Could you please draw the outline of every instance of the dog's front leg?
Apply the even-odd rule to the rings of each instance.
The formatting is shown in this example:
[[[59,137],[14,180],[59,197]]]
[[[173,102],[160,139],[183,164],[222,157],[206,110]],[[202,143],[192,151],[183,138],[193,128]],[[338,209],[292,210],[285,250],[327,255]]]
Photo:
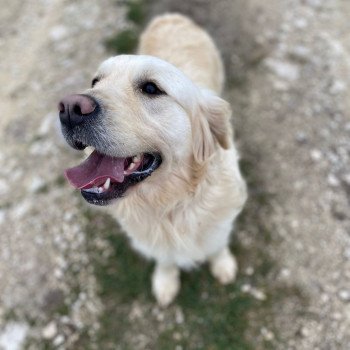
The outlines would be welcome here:
[[[155,297],[157,301],[160,306],[165,307],[169,305],[173,301],[177,294],[180,288],[180,272],[179,268],[175,265],[171,264],[171,265],[167,264],[157,263],[156,267],[153,273],[152,280],[152,290]]]
[[[225,247],[217,253],[210,257],[209,261],[211,273],[219,282],[223,284],[227,284],[232,283],[235,279],[237,272],[237,264],[236,260],[234,256],[230,251],[228,247]]]

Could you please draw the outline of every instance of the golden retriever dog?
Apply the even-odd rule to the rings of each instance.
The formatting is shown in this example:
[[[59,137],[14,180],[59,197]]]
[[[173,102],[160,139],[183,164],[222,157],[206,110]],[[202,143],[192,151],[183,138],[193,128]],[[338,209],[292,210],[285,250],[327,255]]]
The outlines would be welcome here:
[[[139,55],[122,55],[110,58],[101,64],[92,81],[92,87],[81,94],[67,96],[59,102],[59,113],[63,135],[71,146],[80,150],[90,146],[94,150],[83,163],[66,171],[66,177],[75,188],[80,190],[84,199],[91,204],[106,206],[106,210],[119,221],[129,238],[133,247],[146,257],[156,260],[156,266],[152,278],[152,288],[159,305],[166,306],[173,301],[180,288],[179,271],[208,261],[213,275],[219,282],[226,284],[234,281],[237,269],[236,262],[228,247],[234,220],[240,212],[247,198],[246,187],[238,166],[238,155],[233,142],[233,133],[230,120],[231,112],[228,103],[219,97],[224,83],[223,66],[217,49],[208,34],[187,18],[179,14],[166,14],[155,18],[141,36]]]

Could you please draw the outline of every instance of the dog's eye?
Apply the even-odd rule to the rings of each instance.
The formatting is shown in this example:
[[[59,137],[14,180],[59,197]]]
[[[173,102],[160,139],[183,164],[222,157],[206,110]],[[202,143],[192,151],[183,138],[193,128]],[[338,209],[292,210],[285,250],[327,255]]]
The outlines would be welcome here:
[[[95,78],[92,80],[91,87],[95,87],[93,86],[101,79],[97,78]]]
[[[159,89],[155,83],[151,82],[146,82],[141,85],[141,91],[146,94],[151,95],[160,95],[165,93]]]

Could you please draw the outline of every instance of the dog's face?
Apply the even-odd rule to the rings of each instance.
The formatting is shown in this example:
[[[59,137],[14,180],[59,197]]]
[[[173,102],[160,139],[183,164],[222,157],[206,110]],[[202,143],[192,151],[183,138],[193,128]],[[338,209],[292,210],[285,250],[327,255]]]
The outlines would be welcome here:
[[[65,98],[59,103],[60,116],[62,131],[68,143],[74,148],[81,149],[91,145],[95,150],[84,163],[66,171],[66,176],[73,186],[80,189],[83,196],[90,203],[101,205],[108,204],[112,200],[123,196],[129,188],[141,183],[152,174],[152,179],[166,179],[178,167],[186,165],[193,159],[198,162],[205,161],[214,150],[215,138],[222,147],[228,147],[229,127],[227,127],[229,111],[225,102],[217,97],[208,94],[206,97],[190,80],[175,67],[159,59],[148,56],[131,56],[124,55],[111,58],[102,63],[94,77],[91,88],[81,95],[72,95]]]

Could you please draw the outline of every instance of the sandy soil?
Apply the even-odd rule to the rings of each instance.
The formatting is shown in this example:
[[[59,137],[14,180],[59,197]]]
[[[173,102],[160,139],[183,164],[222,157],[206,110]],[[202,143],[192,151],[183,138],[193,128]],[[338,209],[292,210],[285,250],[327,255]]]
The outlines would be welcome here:
[[[277,292],[280,285],[288,287],[291,294],[270,306],[275,330],[264,328],[265,321],[250,317],[261,329],[262,339],[276,349],[350,349],[350,217],[349,213],[350,185],[350,117],[349,113],[350,55],[350,5],[346,0],[220,1],[156,1],[149,9],[150,15],[168,10],[177,10],[191,15],[213,35],[223,53],[228,79],[225,97],[232,103],[237,140],[251,185],[251,199],[237,236],[246,249],[253,251],[262,228],[270,234],[265,250],[276,266],[264,283]],[[0,349],[38,348],[44,342],[53,348],[68,349],[87,331],[92,340],[99,327],[99,317],[104,307],[98,296],[98,285],[86,246],[86,216],[82,214],[81,202],[62,179],[62,169],[74,163],[79,156],[69,149],[60,138],[56,123],[56,105],[58,98],[69,92],[81,90],[87,86],[98,63],[107,56],[103,44],[104,38],[127,26],[124,5],[105,0],[97,2],[91,0],[71,2],[60,0],[20,1],[0,2],[0,104],[2,109],[0,128]],[[267,346],[263,341],[256,340],[255,349]],[[242,269],[250,268],[251,260],[243,261]],[[58,317],[56,311],[69,308]],[[105,245],[104,241],[96,239],[96,244]]]

